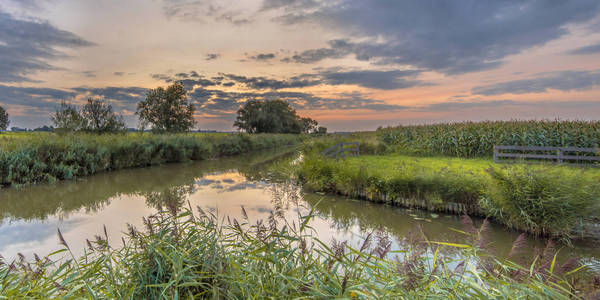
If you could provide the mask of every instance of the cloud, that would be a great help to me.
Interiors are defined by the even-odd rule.
[[[311,1],[266,0],[262,9],[280,12],[276,20],[284,24],[310,23],[329,28],[346,37],[345,39],[331,41],[328,47],[308,50],[283,60],[300,63],[313,63],[326,58],[340,58],[352,54],[359,60],[388,65],[392,64],[412,66],[419,69],[432,70],[447,74],[456,74],[493,69],[501,65],[506,57],[535,46],[539,46],[568,34],[568,24],[588,22],[598,15],[600,8],[600,1],[590,0],[558,1],[484,1],[476,0],[454,1],[431,0],[421,1],[365,1],[359,0]]]
[[[249,58],[256,61],[267,61],[272,59],[275,58],[275,54],[273,53],[262,53],[254,56],[250,56]]]
[[[26,19],[17,19],[7,13],[0,11],[0,54],[0,82],[30,82],[35,81],[28,76],[39,71],[53,70],[57,69],[48,62],[49,60],[67,56],[62,52],[55,49],[57,48],[75,48],[95,45],[79,37],[72,33],[61,30],[46,22],[40,20]]]
[[[76,87],[70,89],[76,92],[82,97],[99,97],[108,100],[112,100],[111,103],[118,107],[127,108],[133,108],[140,101],[144,99],[148,89],[139,87],[104,87],[100,88],[82,87]]]
[[[61,100],[69,100],[76,96],[75,92],[66,90],[47,88],[25,87],[15,87],[0,84],[0,104],[11,105],[17,105],[26,107],[30,109],[29,113],[54,111],[55,108]]]
[[[231,80],[244,85],[249,88],[261,90],[266,89],[276,90],[290,88],[303,88],[322,84],[337,85],[355,85],[367,88],[384,90],[401,89],[417,86],[431,85],[415,78],[422,72],[418,70],[392,70],[388,71],[370,70],[353,70],[343,71],[328,69],[330,70],[323,70],[317,73],[311,73],[303,74],[283,80],[274,79],[260,76],[258,77],[250,77],[232,74],[224,74],[222,75]]]
[[[421,72],[414,70],[398,70],[388,71],[366,70],[362,70],[360,71],[356,71],[334,72],[326,71],[319,74],[325,82],[332,85],[348,84],[352,85],[352,84],[368,88],[385,90],[401,89],[425,85],[427,84],[414,78]]]
[[[567,54],[576,55],[581,55],[596,54],[600,53],[600,42],[599,44],[595,44],[586,46],[572,50],[567,52]]]
[[[214,60],[220,57],[220,54],[214,53],[209,53],[205,55],[207,56],[206,57],[205,60],[210,61],[210,60]]]
[[[475,109],[476,108],[484,108],[504,106],[510,105],[514,105],[519,104],[512,100],[500,100],[482,101],[478,100],[460,101],[451,100],[451,101],[442,102],[431,104],[421,108],[415,109],[419,111],[444,112]]]
[[[600,69],[593,71],[565,71],[542,73],[533,78],[523,79],[497,83],[489,85],[477,86],[472,89],[472,94],[485,95],[514,94],[537,93],[543,93],[552,90],[568,91],[581,90],[588,90],[600,85]]]
[[[387,111],[402,110],[409,109],[410,107],[386,103],[380,100],[372,99],[365,95],[357,92],[341,94],[334,98],[329,98],[317,96],[309,93],[299,92],[274,91],[264,92],[227,92],[220,90],[215,90],[198,88],[188,94],[197,106],[200,112],[222,118],[233,119],[237,110],[248,100],[275,100],[279,99],[287,101],[296,109],[307,110],[356,110]]]
[[[170,18],[177,18],[186,21],[205,23],[209,20],[218,21],[222,21],[236,25],[242,25],[250,23],[252,21],[249,16],[245,16],[245,12],[241,10],[233,10],[228,7],[235,6],[235,2],[224,5],[220,2],[212,0],[204,0],[200,1],[196,0],[162,0],[163,4],[163,9],[166,16]]]
[[[226,78],[233,81],[244,85],[249,88],[261,90],[266,89],[275,89],[273,90],[288,88],[301,88],[321,84],[317,79],[303,79],[298,77],[294,77],[288,80],[280,80],[263,77],[248,77],[240,75],[230,74],[221,74]]]
[[[122,76],[126,73],[122,72],[114,72],[113,74],[116,76]]]

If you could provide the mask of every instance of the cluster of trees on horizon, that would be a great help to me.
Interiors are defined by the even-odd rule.
[[[139,130],[144,131],[148,126],[154,133],[173,133],[186,132],[192,130],[196,124],[194,117],[196,109],[189,99],[186,91],[182,83],[174,83],[165,88],[159,87],[148,92],[145,99],[138,102],[136,114],[139,120]],[[281,100],[249,100],[238,110],[236,120],[233,125],[240,130],[250,133],[326,133],[326,127],[319,127],[317,121],[307,117],[300,117],[287,101]],[[128,131],[122,116],[113,111],[112,105],[101,99],[89,98],[81,109],[75,105],[63,101],[50,118],[54,126],[37,127],[34,131],[55,131],[59,133],[79,132],[100,133],[115,133]],[[0,131],[6,130],[10,122],[8,113],[0,105]],[[13,126],[12,131],[28,131]]]

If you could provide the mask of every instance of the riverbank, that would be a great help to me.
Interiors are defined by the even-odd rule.
[[[314,151],[307,153],[295,172],[307,189],[340,194],[347,196],[408,207],[416,207],[428,210],[487,216],[509,227],[539,235],[569,239],[595,234],[584,228],[583,224],[594,223],[600,214],[600,170],[593,168],[578,168],[547,165],[495,164],[489,159],[468,159],[441,157],[416,157],[393,154],[388,155],[351,157],[342,160],[326,159]]]
[[[277,299],[310,298],[324,299],[339,298],[362,299],[385,298],[441,298],[569,299],[592,295],[597,291],[590,279],[574,280],[579,268],[575,260],[558,265],[552,258],[554,254],[549,245],[542,256],[523,266],[490,257],[479,245],[481,232],[474,235],[473,245],[430,242],[424,237],[406,237],[407,251],[390,253],[390,236],[378,231],[368,235],[360,248],[352,249],[344,242],[335,242],[330,246],[311,235],[308,225],[312,215],[302,216],[292,221],[273,215],[264,224],[245,217],[220,227],[217,217],[200,210],[195,214],[186,209],[174,207],[145,219],[146,229],[140,230],[130,227],[122,246],[114,246],[105,231],[93,241],[88,241],[88,253],[83,257],[56,261],[56,256],[70,256],[70,247],[59,232],[58,237],[63,249],[43,258],[30,262],[21,259],[13,263],[0,261],[0,294],[11,299],[36,298],[150,299],[199,298],[272,298]],[[514,246],[516,254],[519,250],[518,239]]]
[[[247,134],[182,134],[162,135],[146,133],[110,134],[98,135],[88,134],[59,135],[52,133],[13,134],[0,135],[0,185],[9,186],[73,179],[101,172],[128,168],[143,167],[167,163],[207,159],[246,153],[253,151],[300,143],[304,137],[300,135],[266,134],[251,135]]]

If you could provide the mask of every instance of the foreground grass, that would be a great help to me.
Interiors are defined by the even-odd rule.
[[[485,159],[466,159],[442,157],[416,157],[400,155],[368,156],[352,157],[341,160],[327,159],[314,152],[307,152],[297,171],[297,175],[307,188],[400,205],[413,205],[432,210],[447,211],[458,213],[480,214],[491,217],[510,227],[540,235],[568,238],[574,237],[582,222],[599,215],[600,207],[600,170],[592,168],[587,169],[549,165],[499,165]]]
[[[53,133],[17,133],[0,135],[0,185],[16,185],[70,179],[93,174],[98,172],[154,165],[172,162],[182,162],[192,160],[200,160],[224,156],[241,154],[257,150],[300,143],[303,137],[299,135],[267,134],[254,135],[242,134],[200,134],[194,133],[186,134],[162,135],[146,133],[112,134],[99,135],[89,134],[58,135]]]
[[[151,299],[207,298],[226,299],[356,298],[365,299],[463,299],[467,298],[484,299],[496,298],[513,299],[569,299],[593,294],[595,287],[588,282],[575,281],[572,275],[581,270],[576,261],[571,261],[559,266],[550,246],[530,264],[523,267],[511,262],[502,262],[485,254],[485,224],[480,228],[472,228],[464,233],[472,236],[473,245],[440,243],[416,237],[402,237],[400,242],[407,246],[401,251],[390,251],[391,239],[381,231],[369,233],[360,249],[353,249],[344,242],[325,243],[313,237],[310,226],[311,215],[299,217],[290,223],[274,214],[265,222],[251,222],[247,217],[240,221],[234,220],[223,226],[219,225],[215,216],[205,214],[201,209],[196,217],[188,210],[182,211],[167,204],[168,210],[145,219],[146,228],[142,232],[130,226],[122,247],[115,248],[105,234],[88,243],[88,252],[83,258],[53,261],[58,256],[66,255],[71,251],[59,231],[59,239],[64,249],[32,262],[21,259],[11,263],[0,260],[0,298],[9,299],[42,298]],[[522,242],[521,237],[514,244],[515,254],[519,251]]]

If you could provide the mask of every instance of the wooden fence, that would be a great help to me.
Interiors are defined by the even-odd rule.
[[[515,160],[520,159],[524,160],[528,159],[543,160],[551,160],[557,164],[586,165],[594,164],[596,162],[600,162],[600,156],[597,155],[600,153],[600,148],[561,147],[526,146],[506,146],[494,145],[494,162],[507,162],[503,158],[507,158]],[[591,153],[594,155],[578,155],[582,153]],[[509,150],[514,152],[502,152],[502,150]],[[536,152],[534,153],[523,153],[525,152]]]
[[[322,155],[332,158],[343,158],[347,156],[356,156],[360,155],[359,144],[358,142],[349,142],[345,143],[339,143],[329,148],[322,152]]]

